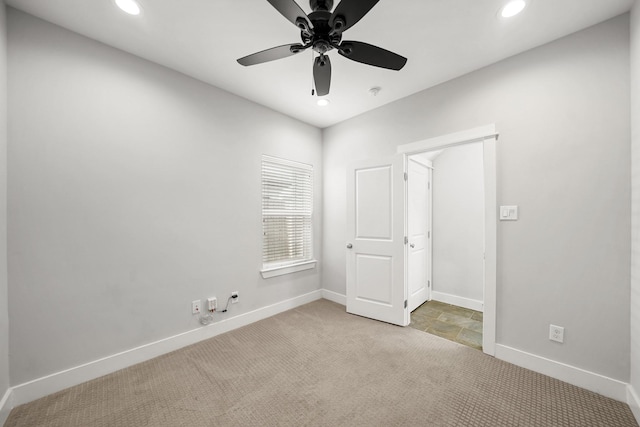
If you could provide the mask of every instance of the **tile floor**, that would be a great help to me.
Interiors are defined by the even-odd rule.
[[[460,343],[482,351],[482,329],[483,313],[476,311],[432,300],[426,302],[411,313],[411,327]]]

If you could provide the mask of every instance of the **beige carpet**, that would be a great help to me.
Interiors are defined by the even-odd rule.
[[[580,426],[637,426],[628,406],[596,394],[489,357],[478,351],[411,328],[402,328],[346,314],[343,306],[321,300],[248,326],[16,408],[12,412],[5,426],[332,426]]]

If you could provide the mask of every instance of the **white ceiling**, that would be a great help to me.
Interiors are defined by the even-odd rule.
[[[140,0],[144,14],[135,17],[125,14],[114,6],[113,0],[5,0],[8,5],[125,51],[168,67],[318,127],[323,128],[388,103],[621,14],[629,10],[634,0],[531,0],[523,13],[509,20],[498,18],[498,11],[506,0],[382,0],[359,22],[344,33],[344,39],[363,41],[398,53],[408,58],[407,64],[400,72],[381,69],[347,60],[334,51],[330,52],[333,72],[329,107],[318,107],[311,93],[312,77],[312,59],[309,51],[287,58],[245,68],[236,62],[237,58],[278,45],[300,42],[299,31],[265,0]],[[383,88],[376,97],[369,95],[369,89],[375,86]],[[296,0],[307,13],[311,11],[307,0]]]

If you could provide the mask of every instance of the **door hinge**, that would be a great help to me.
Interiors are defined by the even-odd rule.
[[[406,235],[404,238],[404,244],[406,245],[408,242],[408,238]]]
[[[404,302],[404,308],[407,308],[408,306],[408,302],[406,299]]]
[[[431,284],[429,279],[427,287],[429,287],[430,289]]]
[[[430,231],[428,231],[428,238],[430,238]]]
[[[404,172],[404,180],[407,181],[408,181],[408,173],[406,172]]]
[[[428,182],[428,189],[430,189],[430,182]]]

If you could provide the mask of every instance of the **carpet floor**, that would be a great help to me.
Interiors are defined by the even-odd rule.
[[[622,403],[490,357],[474,349],[410,328],[402,328],[347,314],[342,306],[323,299],[247,326],[15,408],[4,427],[35,426],[311,426],[555,426],[608,426],[615,427],[638,426],[628,406]]]

